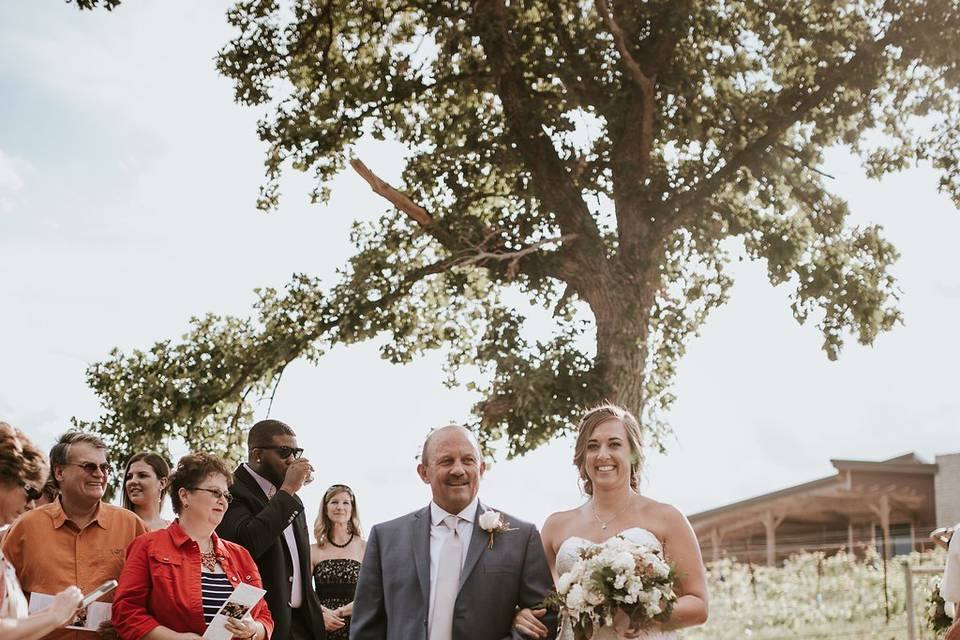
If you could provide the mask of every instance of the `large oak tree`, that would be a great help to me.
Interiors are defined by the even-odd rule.
[[[730,238],[741,239],[746,256],[766,263],[771,284],[792,286],[791,309],[799,322],[815,321],[828,357],[835,359],[847,335],[866,345],[900,320],[891,265],[898,255],[875,226],[853,226],[846,203],[831,192],[822,164],[825,150],[842,145],[859,154],[875,179],[921,161],[941,170],[941,188],[960,203],[960,95],[960,9],[956,0],[415,0],[241,0],[227,15],[237,34],[218,55],[218,70],[233,80],[239,103],[268,106],[257,133],[268,146],[261,209],[280,208],[278,183],[285,169],[314,172],[316,201],[328,198],[327,183],[349,163],[393,206],[374,223],[355,227],[356,253],[332,286],[298,275],[284,292],[262,290],[253,318],[198,318],[182,340],[127,354],[116,352],[89,370],[89,381],[104,402],[104,416],[92,425],[125,451],[153,445],[172,435],[229,448],[237,444],[254,399],[268,395],[289,361],[320,357],[325,346],[387,335],[383,356],[405,363],[427,349],[445,348],[453,381],[467,364],[481,367],[476,419],[486,439],[506,438],[510,454],[523,453],[566,429],[583,408],[606,398],[631,408],[659,442],[676,363],[710,311],[727,301]],[[407,151],[401,181],[392,187],[351,153],[365,135],[397,142]],[[549,335],[532,331],[518,294],[545,310],[554,327]],[[77,0],[86,9],[99,0]]]

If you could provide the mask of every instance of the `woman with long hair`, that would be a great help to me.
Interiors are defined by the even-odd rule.
[[[680,576],[676,588],[678,599],[667,622],[641,629],[632,628],[627,615],[619,611],[612,627],[597,629],[605,637],[669,640],[677,638],[673,630],[705,623],[709,611],[705,571],[697,539],[688,521],[676,508],[639,494],[639,479],[643,464],[642,436],[639,424],[630,412],[619,406],[607,404],[590,409],[581,419],[573,457],[587,501],[579,507],[550,515],[543,526],[542,541],[555,581],[572,568],[582,549],[592,544],[599,544],[617,535],[636,543],[659,548]],[[530,637],[545,637],[548,629],[537,619],[542,613],[523,608],[515,618],[515,628]],[[565,619],[559,640],[572,640],[574,636],[570,622]]]
[[[22,432],[0,421],[0,527],[8,525],[27,510],[32,509],[46,480],[49,468],[45,457]],[[4,640],[37,640],[73,620],[76,610],[82,599],[82,594],[76,586],[69,587],[55,596],[51,605],[45,609],[28,616],[28,601],[20,586],[13,568],[0,551],[0,637]]]
[[[317,593],[321,603],[328,640],[344,640],[349,637],[349,619],[352,614],[354,595],[365,548],[355,496],[348,486],[341,484],[334,484],[325,492],[314,530],[316,541],[311,547],[311,564]]]
[[[166,528],[171,522],[161,517],[162,506],[167,493],[170,473],[170,467],[161,455],[151,452],[142,452],[134,455],[127,462],[123,478],[123,506],[137,514],[151,531]]]

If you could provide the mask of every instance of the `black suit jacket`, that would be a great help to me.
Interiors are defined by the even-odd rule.
[[[315,638],[319,640],[326,638],[320,604],[311,582],[310,545],[303,502],[298,497],[279,490],[268,500],[261,487],[241,464],[234,473],[234,483],[230,490],[234,497],[217,531],[220,537],[240,544],[249,551],[258,567],[266,594],[265,598],[275,624],[271,640],[287,640],[290,632],[292,610],[289,604],[292,585],[292,561],[282,532],[293,522],[301,575],[303,602],[301,608],[309,614]]]

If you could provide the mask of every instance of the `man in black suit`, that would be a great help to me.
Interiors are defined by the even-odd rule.
[[[248,461],[236,469],[231,490],[234,498],[217,530],[218,536],[244,546],[252,555],[259,569],[266,594],[265,598],[275,623],[272,640],[320,640],[326,637],[320,603],[311,585],[309,537],[303,503],[296,494],[311,477],[312,467],[297,444],[296,434],[288,425],[276,420],[262,420],[253,426],[248,433]]]

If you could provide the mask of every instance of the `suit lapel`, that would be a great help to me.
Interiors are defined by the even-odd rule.
[[[461,589],[473,570],[487,546],[488,540],[488,533],[481,528],[479,524],[479,515],[487,509],[478,501],[470,543],[461,573],[460,583],[459,587]]]
[[[411,522],[414,557],[417,574],[423,596],[423,603],[429,603],[430,587],[430,529],[431,525],[430,510],[429,506],[415,513]],[[425,605],[429,608],[429,604]]]
[[[260,501],[265,505],[270,501],[257,481],[247,470],[241,463],[234,473],[234,479],[242,484]]]

